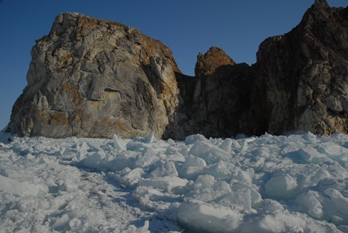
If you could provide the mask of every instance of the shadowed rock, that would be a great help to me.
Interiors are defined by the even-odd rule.
[[[347,75],[348,65],[348,8],[330,8],[326,2],[317,0],[305,14],[299,25],[285,35],[270,37],[260,44],[256,64],[250,67],[245,64],[236,64],[220,49],[213,47],[204,55],[200,53],[197,58],[196,69],[196,77],[178,79],[180,85],[180,96],[184,103],[178,108],[178,112],[186,117],[184,121],[180,119],[180,130],[184,130],[186,135],[193,133],[200,133],[206,136],[219,137],[227,137],[242,133],[249,135],[259,135],[267,132],[273,134],[280,134],[297,131],[308,131],[319,134],[347,133],[348,101],[348,79]]]
[[[266,39],[260,46],[257,56],[257,62],[254,68],[256,75],[256,86],[263,86],[263,95],[255,95],[255,100],[263,100],[262,109],[269,109],[269,113],[266,112],[268,125],[267,132],[274,134],[281,134],[288,131],[308,131],[319,134],[347,133],[347,119],[348,81],[347,76],[348,60],[348,31],[347,8],[332,8],[323,0],[316,0],[312,7],[308,9],[299,25],[285,35]],[[266,113],[261,109],[255,112],[260,116]]]

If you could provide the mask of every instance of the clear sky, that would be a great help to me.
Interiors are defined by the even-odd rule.
[[[299,23],[305,11],[313,4],[314,0],[193,0],[0,0],[0,76],[1,80],[0,89],[0,130],[6,126],[9,121],[13,104],[22,92],[26,85],[26,76],[31,58],[30,53],[31,49],[35,44],[35,40],[48,34],[56,16],[62,12],[78,12],[97,18],[115,21],[137,28],[144,34],[161,41],[171,49],[180,69],[184,74],[193,75],[197,54],[200,52],[204,53],[212,46],[220,47],[234,60],[238,63],[245,62],[251,65],[255,63],[257,50],[260,43],[269,36],[280,35],[289,31]],[[329,6],[347,6],[348,0],[328,0]]]

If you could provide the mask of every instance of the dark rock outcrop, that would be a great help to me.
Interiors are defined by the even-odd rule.
[[[341,132],[348,133],[347,121],[348,117],[348,78],[347,74],[348,66],[348,8],[330,8],[325,0],[316,0],[312,7],[308,9],[299,25],[283,36],[272,37],[265,40],[260,46],[257,56],[257,62],[254,68],[256,74],[255,81],[258,86],[264,86],[263,95],[254,95],[256,99],[262,99],[264,109],[270,109],[266,121],[268,122],[267,131],[273,134],[281,134],[288,131],[308,131],[319,134],[328,134]],[[261,109],[255,112],[260,116],[266,113]],[[258,134],[263,132],[253,132]]]
[[[250,98],[251,92],[250,85],[252,82],[250,75],[250,68],[246,63],[237,64],[220,49],[216,47],[211,47],[205,55],[199,54],[197,58],[196,69],[197,76],[193,77],[178,75],[178,80],[180,88],[180,104],[177,109],[177,117],[175,122],[179,127],[175,127],[180,131],[172,135],[182,139],[189,134],[198,133],[213,137],[224,137],[244,132],[248,125],[246,120],[248,117],[248,109],[250,109]],[[217,65],[219,61],[223,64],[219,66]],[[207,64],[202,66],[201,64]]]
[[[308,9],[299,25],[285,35],[271,37],[262,42],[257,53],[257,62],[253,65],[237,64],[222,50],[216,47],[210,48],[207,53],[198,55],[195,70],[195,77],[186,76],[180,72],[169,49],[160,42],[141,34],[138,30],[116,23],[96,19],[73,13],[66,13],[58,16],[49,35],[38,40],[32,51],[32,60],[27,77],[28,85],[14,105],[8,131],[24,136],[41,135],[51,137],[77,136],[82,137],[111,137],[114,132],[121,137],[143,136],[154,131],[156,137],[182,139],[187,135],[199,133],[209,137],[227,137],[242,133],[250,135],[259,135],[264,133],[279,134],[296,131],[310,131],[317,134],[348,133],[348,8],[330,8],[325,0],[316,0],[312,7]]]
[[[285,35],[271,37],[262,42],[257,53],[257,63],[250,67],[242,64],[234,64],[233,60],[225,57],[222,51],[213,47],[205,55],[199,54],[196,66],[196,78],[187,79],[180,79],[181,86],[180,95],[185,104],[178,111],[186,112],[187,121],[181,123],[182,128],[189,132],[200,133],[206,136],[215,136],[225,137],[242,133],[249,135],[259,135],[267,132],[273,134],[280,134],[299,131],[308,131],[319,134],[348,133],[348,19],[348,8],[330,8],[325,0],[316,0],[312,7],[308,9],[299,25]],[[228,66],[226,61],[232,61]]]

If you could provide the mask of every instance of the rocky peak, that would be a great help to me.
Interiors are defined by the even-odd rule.
[[[235,62],[221,49],[217,47],[213,46],[203,55],[202,53],[199,53],[197,57],[197,61],[195,67],[195,76],[209,75],[214,73],[215,72],[217,68],[224,66],[235,65]]]
[[[312,7],[317,9],[318,10],[320,9],[321,11],[325,11],[329,9],[330,9],[330,7],[327,2],[326,0],[315,0],[313,5]]]
[[[347,87],[348,49],[348,25],[347,19],[343,17],[345,9],[341,8],[330,8],[325,0],[316,0],[312,7],[307,10],[298,26],[281,37],[273,37],[266,40],[260,45],[256,67],[257,73],[256,82],[258,86],[263,86],[265,90],[265,97],[260,96],[256,99],[263,98],[264,108],[270,109],[267,131],[276,134],[292,131],[309,131],[320,134],[329,134],[339,132],[348,132],[346,126],[348,113],[344,108],[348,96]],[[264,115],[261,109],[259,115]]]

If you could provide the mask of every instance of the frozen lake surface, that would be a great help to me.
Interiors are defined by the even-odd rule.
[[[0,232],[134,232],[312,232],[348,232],[348,136],[341,134],[328,137],[318,136],[308,133],[299,135],[279,136],[265,135],[258,137],[227,139],[207,139],[200,135],[188,136],[185,141],[157,140],[152,134],[146,137],[129,140],[120,139],[115,135],[113,139],[86,139],[82,138],[50,139],[41,137],[29,138],[14,137],[9,144],[7,140],[9,134],[0,132]]]

